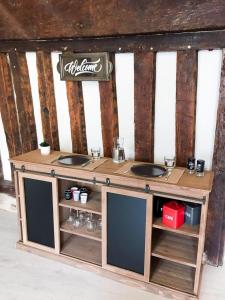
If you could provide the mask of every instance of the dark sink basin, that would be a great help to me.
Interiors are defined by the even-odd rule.
[[[145,177],[157,177],[165,175],[167,172],[166,168],[163,167],[159,165],[153,164],[139,164],[131,167],[131,172],[136,175],[138,176]]]
[[[82,165],[87,163],[91,160],[89,158],[82,155],[77,155],[79,154],[75,155],[62,156],[58,158],[57,162],[61,164],[74,166],[78,165]]]

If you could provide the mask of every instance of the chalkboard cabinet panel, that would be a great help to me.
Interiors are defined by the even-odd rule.
[[[28,245],[52,252],[59,252],[59,231],[57,193],[57,180],[54,178],[46,176],[41,176],[33,174],[21,173],[19,175],[22,218],[23,230],[23,242]]]
[[[137,279],[149,281],[150,250],[151,244],[151,235],[152,203],[152,196],[147,194],[109,187],[102,187],[103,214],[103,267],[110,270],[115,271]]]

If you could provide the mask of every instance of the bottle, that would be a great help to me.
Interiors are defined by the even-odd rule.
[[[203,160],[197,160],[196,175],[197,176],[204,176],[204,171],[205,161]]]

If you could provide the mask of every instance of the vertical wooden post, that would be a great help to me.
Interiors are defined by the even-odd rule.
[[[154,119],[155,97],[155,53],[151,52],[143,53],[135,53],[134,66],[134,111],[135,133],[135,158],[136,160],[152,162],[154,161]]]
[[[37,148],[37,138],[33,107],[31,89],[30,85],[28,69],[27,64],[25,53],[11,52],[9,54],[11,69],[13,80],[14,88],[16,96],[16,101],[18,116],[20,132],[22,148],[23,152],[28,152]]]
[[[82,86],[81,82],[66,81],[67,93],[67,95],[69,107],[70,118],[71,130],[72,144],[73,152],[77,153],[86,154],[87,154],[87,150],[86,129],[85,123],[84,106],[83,101]]]
[[[196,102],[197,80],[197,52],[194,50],[189,50],[187,51],[178,51],[177,56],[177,69],[176,92],[176,155],[177,165],[185,167],[188,157],[193,156],[195,148],[195,131],[196,109]]]
[[[213,169],[215,173],[214,181],[213,185],[213,189],[210,195],[207,226],[205,251],[206,251],[208,261],[210,264],[218,266],[223,264],[224,246],[224,224],[225,196],[225,49],[223,49],[223,59],[221,73],[220,91],[218,108],[217,115],[217,119],[215,140],[213,160]]]
[[[10,72],[10,68],[8,63],[7,54],[0,53],[0,108],[5,134],[10,158],[14,156],[18,155],[22,153],[22,148],[19,129],[16,107],[14,96],[12,81]]]
[[[42,51],[37,51],[37,62],[38,78],[39,94],[41,109],[42,126],[44,139],[50,144],[53,150],[59,150],[59,144],[58,129],[55,97],[53,79],[53,73],[52,68],[51,57],[50,53],[46,53]]]
[[[118,119],[117,102],[116,96],[115,75],[115,59],[113,55],[110,55],[110,60],[113,64],[114,68],[111,77],[111,81],[103,81],[99,82],[100,94],[100,98],[101,102],[100,105],[101,111],[102,133],[103,142],[104,156],[108,157],[112,157],[113,139],[119,135]]]

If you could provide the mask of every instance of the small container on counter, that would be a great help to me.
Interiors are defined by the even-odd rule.
[[[198,225],[200,222],[201,209],[201,205],[200,204],[192,203],[185,203],[185,223],[189,225]]]
[[[76,191],[80,189],[76,186],[74,186],[70,188],[70,189],[73,194],[73,191]]]
[[[66,190],[65,189],[64,196],[66,200],[71,200],[72,198],[72,193],[70,189]]]
[[[187,163],[187,167],[189,174],[194,174],[195,170],[195,158],[193,157],[189,157]]]
[[[88,193],[86,193],[82,192],[80,195],[80,200],[82,204],[86,204],[88,199]]]
[[[178,228],[184,224],[184,205],[181,204],[175,201],[171,201],[163,205],[163,216],[162,223],[167,226],[173,228],[177,229]]]
[[[204,160],[197,160],[196,175],[197,176],[204,176],[204,172],[205,162]]]
[[[73,193],[73,199],[76,203],[77,202],[80,200],[80,190],[74,190]]]

